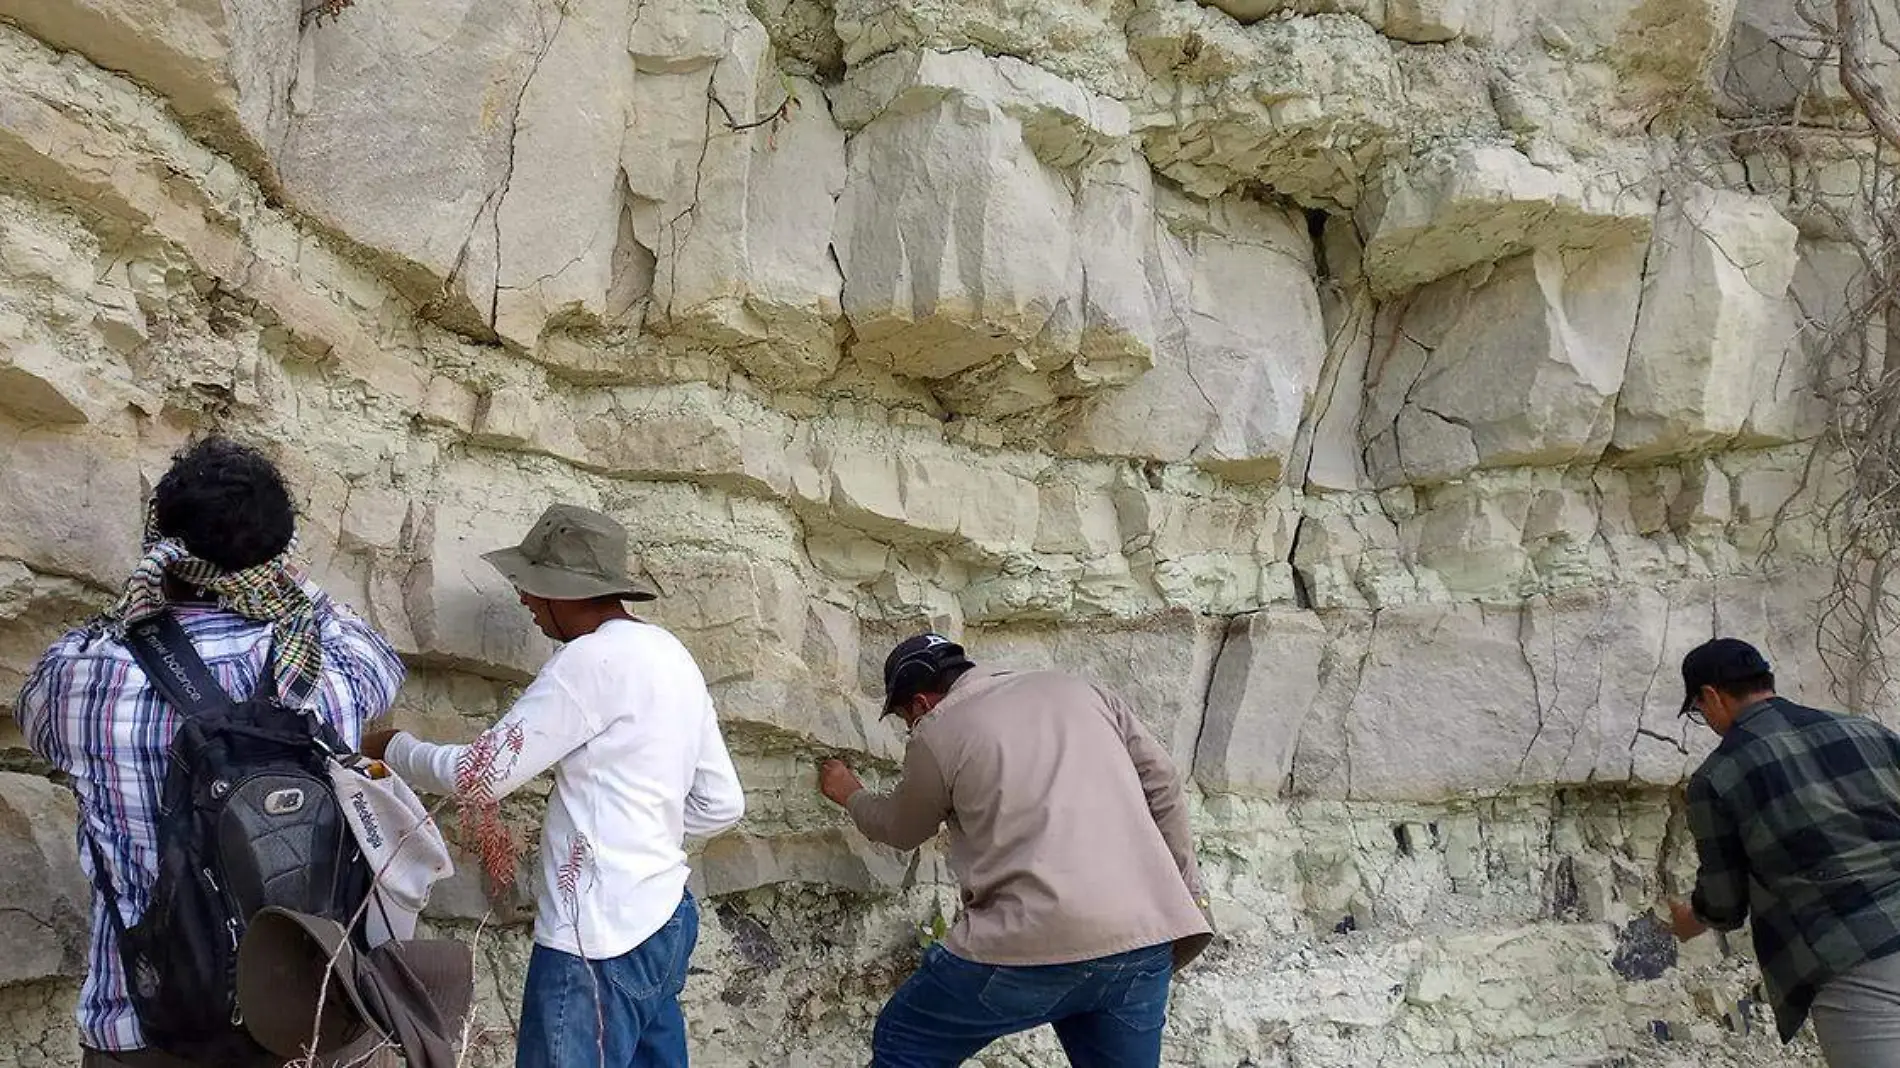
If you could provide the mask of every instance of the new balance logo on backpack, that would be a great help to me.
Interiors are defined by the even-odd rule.
[[[195,684],[176,654],[165,648],[159,632],[155,627],[139,631],[136,640],[144,643],[151,656],[155,657],[165,670],[166,674],[179,689],[184,697],[193,705],[201,704],[204,700],[202,693]]]
[[[125,926],[98,845],[89,842],[147,1047],[205,1064],[240,1064],[267,1058],[243,1027],[235,996],[237,952],[252,916],[271,905],[339,921],[362,943],[359,913],[370,892],[373,875],[355,840],[327,770],[329,756],[346,749],[329,725],[278,701],[272,665],[267,662],[253,695],[239,703],[226,696],[175,619],[164,614],[133,626],[127,644],[152,682],[179,712],[158,822],[160,867],[146,910],[135,925]]]

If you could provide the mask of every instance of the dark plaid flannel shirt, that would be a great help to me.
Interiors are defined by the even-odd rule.
[[[1783,1042],[1798,1032],[1821,985],[1856,965],[1900,950],[1900,737],[1870,718],[1829,713],[1775,697],[1745,709],[1688,783],[1688,816],[1701,862],[1692,902],[1696,916],[1713,928],[1731,931],[1752,918],[1752,939]]]

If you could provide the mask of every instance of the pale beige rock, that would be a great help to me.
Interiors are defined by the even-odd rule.
[[[123,28],[62,54],[0,20],[0,337],[33,368],[0,393],[0,713],[48,641],[107,601],[136,552],[139,500],[173,448],[209,427],[265,440],[293,480],[311,573],[390,636],[411,664],[396,724],[459,741],[496,716],[551,648],[478,552],[514,541],[552,500],[596,505],[621,519],[666,598],[640,610],[676,629],[705,668],[749,798],[741,834],[692,847],[704,942],[685,995],[695,1060],[822,1067],[859,1058],[877,1006],[913,964],[919,923],[957,907],[953,879],[932,848],[907,858],[869,847],[812,788],[816,759],[849,755],[875,787],[892,782],[905,739],[876,713],[879,663],[892,640],[923,625],[965,635],[981,659],[1076,668],[1125,692],[1179,760],[1222,938],[1173,998],[1163,1064],[1602,1064],[1690,1050],[1712,1068],[1801,1061],[1734,1010],[1758,977],[1702,939],[1659,979],[1637,983],[1609,966],[1629,921],[1689,884],[1694,860],[1671,793],[1713,737],[1676,720],[1676,658],[1718,629],[1760,642],[1799,699],[1831,704],[1808,599],[1832,574],[1804,470],[1820,354],[1782,335],[1847,303],[1845,230],[1824,221],[1863,162],[1828,134],[1822,202],[1785,209],[1803,235],[1786,292],[1762,296],[1758,373],[1733,428],[1695,448],[1609,468],[1596,455],[1628,298],[1641,211],[1551,200],[1517,162],[1419,192],[1418,220],[1371,231],[1381,290],[1361,271],[1351,212],[1387,162],[1431,144],[1454,160],[1513,150],[1535,171],[1641,190],[1656,130],[1701,130],[1725,4],[1708,0],[1532,0],[1512,5],[1326,0],[1201,5],[988,0],[952,5],[689,0],[398,10],[360,2],[285,46],[240,24],[257,12],[112,10]],[[427,917],[433,931],[482,942],[475,1068],[504,1064],[527,950],[520,879],[491,912],[468,865]],[[27,982],[0,986],[0,1063],[72,1066],[72,967],[32,946],[48,897],[21,888]],[[969,369],[929,378],[856,358],[831,244],[879,216],[867,277],[899,329],[928,320]],[[219,103],[291,138],[294,189],[189,112],[138,49],[186,56]],[[1361,400],[1389,427],[1446,412],[1404,450],[1444,475],[1372,492],[1362,470]],[[1147,397],[1091,447],[1058,414],[1127,395]],[[1047,1029],[997,1044],[997,1063],[1061,1063]],[[1166,374],[1214,352],[1226,375],[1203,397]],[[40,772],[19,730],[0,714],[0,765]],[[507,816],[530,842],[546,778],[510,801]],[[177,44],[178,20],[223,16],[231,39]],[[75,27],[101,0],[52,0],[27,15]],[[920,248],[950,295],[892,275]],[[1750,151],[1746,179],[1783,195],[1771,155]],[[85,58],[117,41],[131,49],[121,78]],[[1700,282],[1667,299],[1696,313]]]
[[[398,7],[363,5],[306,37],[297,57],[290,125],[275,156],[286,193],[300,209],[349,239],[388,257],[392,278],[410,296],[461,328],[485,330],[493,325],[500,251],[496,212],[508,196],[520,146],[523,101],[530,78],[562,69],[545,61],[564,21],[559,6],[542,0],[509,0],[496,6],[475,7],[457,0]],[[600,221],[589,218],[580,229],[591,233]]]
[[[1143,9],[1129,24],[1132,47],[1155,84],[1135,112],[1146,150],[1158,170],[1195,195],[1212,196],[1260,184],[1304,205],[1351,210],[1383,159],[1413,143],[1488,140],[1498,135],[1498,117],[1481,95],[1474,101],[1468,87],[1491,76],[1471,52],[1398,48],[1376,29],[1384,15],[1381,0],[1285,4],[1307,17],[1269,19],[1243,29],[1224,16],[1179,4]],[[1289,62],[1285,57],[1334,56],[1324,63]]]
[[[843,61],[854,66],[888,52],[921,46],[945,51],[968,50],[1022,57],[1051,72],[1111,96],[1127,96],[1136,84],[1122,28],[1127,11],[1115,0],[1058,0],[1054,3],[1027,4],[1011,0],[919,0],[895,6],[875,0],[835,0],[834,27],[843,44]]]
[[[810,466],[794,474],[793,497],[820,510],[814,514],[825,524],[839,524],[897,544],[945,543],[986,557],[1027,551],[1038,536],[1039,489],[1032,479],[982,453],[918,436],[877,432],[860,424],[847,423],[819,429],[810,436]]]
[[[980,551],[1001,554],[1027,547],[1036,535],[1040,495],[1033,483],[1003,469],[969,463],[969,457],[931,449],[903,456],[898,462],[897,479],[907,521],[918,529],[953,534],[968,541]]]
[[[1596,592],[1504,609],[1477,605],[1394,607],[1379,612],[1343,708],[1320,706],[1300,745],[1325,744],[1329,718],[1343,723],[1346,752],[1329,776],[1300,774],[1301,790],[1342,797],[1421,800],[1500,790],[1531,782],[1643,781],[1666,784],[1680,781],[1716,740],[1694,734],[1674,716],[1682,696],[1677,666],[1688,649],[1711,636],[1709,590],[1691,587],[1669,593],[1636,591],[1611,600]],[[1296,758],[1304,768],[1326,767],[1316,755]]]
[[[1530,557],[1530,565],[1542,588],[1551,591],[1566,590],[1595,585],[1599,575],[1614,569],[1605,531],[1611,509],[1603,503],[1606,495],[1601,485],[1585,485],[1566,480],[1562,485],[1541,487],[1532,495],[1530,508],[1523,525],[1523,544]]]
[[[1786,299],[1796,260],[1796,229],[1759,198],[1696,186],[1666,208],[1653,240],[1612,443],[1616,451],[1637,460],[1677,454],[1725,442],[1742,429],[1754,400],[1772,381],[1787,333],[1773,329]]]
[[[1366,486],[1365,451],[1360,442],[1359,425],[1366,392],[1366,378],[1374,349],[1376,306],[1362,270],[1362,251],[1356,229],[1342,223],[1327,222],[1318,247],[1334,283],[1318,288],[1327,350],[1307,418],[1303,420],[1290,465],[1293,475],[1304,478],[1304,487],[1312,491],[1355,490]]]
[[[622,238],[621,145],[627,129],[630,88],[625,44],[632,29],[633,8],[614,0],[588,0],[560,5],[542,32],[540,51],[515,103],[505,176],[493,200],[493,231],[497,246],[491,326],[504,339],[532,351],[550,319],[569,325],[613,324],[628,310],[624,298],[617,300],[628,265]]]
[[[769,31],[774,46],[783,57],[782,64],[797,75],[834,83],[845,72],[844,47],[835,26],[831,4],[826,0],[757,0],[747,5]]]
[[[1384,318],[1372,350],[1381,356],[1372,368],[1361,430],[1372,477],[1379,485],[1434,482],[1463,475],[1475,467],[1567,465],[1595,460],[1610,441],[1615,400],[1622,382],[1637,311],[1644,247],[1633,243],[1586,254],[1539,251],[1424,288]]]
[[[0,5],[0,14],[48,44],[80,52],[102,68],[124,73],[164,98],[187,123],[267,177],[287,123],[286,94],[297,73],[301,5],[291,0],[241,0],[232,4],[199,0],[155,6],[122,0],[8,0]]]
[[[1404,996],[1408,1002],[1440,1010],[1456,1011],[1473,1019],[1473,1041],[1492,1042],[1532,1039],[1547,1028],[1551,1005],[1593,1004],[1618,982],[1617,973],[1600,963],[1616,954],[1614,931],[1603,924],[1585,927],[1552,927],[1534,931],[1524,929],[1445,936],[1428,946]],[[1495,993],[1493,975],[1535,972],[1542,981],[1509,993]],[[1572,970],[1568,962],[1590,960],[1598,967]],[[1572,1025],[1589,1026],[1578,1019]]]
[[[1612,9],[1620,18],[1601,17],[1601,25],[1614,34],[1604,34],[1610,62],[1626,80],[1620,91],[1626,100],[1653,107],[1667,102],[1676,94],[1705,91],[1709,67],[1728,39],[1738,0],[1621,0]],[[1595,14],[1586,8],[1570,16]]]
[[[742,310],[727,314],[745,323],[740,333],[747,345],[738,358],[743,366],[769,384],[806,385],[832,373],[841,354],[843,276],[830,247],[838,200],[845,186],[846,139],[826,111],[824,93],[815,82],[786,80],[796,105],[786,123],[753,133],[743,238],[748,254]],[[779,80],[763,74],[768,93],[777,89]],[[768,98],[760,105],[768,109],[774,102]]]
[[[1313,613],[1271,610],[1247,615],[1232,622],[1216,660],[1206,698],[1206,718],[1194,752],[1194,779],[1207,791],[1276,797],[1288,778],[1304,717],[1318,696],[1320,668],[1328,635]]]
[[[201,149],[187,147],[174,129],[168,138],[155,108],[104,77],[64,71],[53,54],[16,34],[0,33],[0,77],[6,78],[13,106],[0,113],[0,158],[13,178],[57,201],[85,202],[91,223],[122,239],[158,242],[177,265],[229,281],[232,292],[270,307],[269,315],[305,356],[373,386],[376,392],[404,404],[422,406],[426,395],[442,402],[467,389],[432,376],[405,353],[385,345],[333,295],[314,285],[311,275],[330,267],[339,285],[346,271],[341,260],[321,247],[301,248],[296,230],[269,216],[240,238],[233,214],[245,201],[229,165]],[[148,412],[158,410],[151,398],[132,396],[133,402]],[[119,165],[125,159],[144,160],[140,165]],[[253,188],[249,203],[261,200]]]
[[[398,650],[433,662],[496,677],[523,680],[535,675],[554,647],[538,630],[510,583],[479,555],[515,542],[537,519],[542,509],[526,502],[493,500],[484,505],[436,504],[417,518],[414,537],[418,555],[400,580],[401,599],[415,646]]]
[[[1708,591],[1698,586],[1667,591],[1632,589],[1609,597],[1599,590],[1574,591],[1558,597],[1535,599],[1526,606],[1518,628],[1526,660],[1534,672],[1535,731],[1515,774],[1519,782],[1632,781],[1667,785],[1683,781],[1717,740],[1713,734],[1677,716],[1683,695],[1678,665],[1691,648],[1710,637]]]
[[[709,685],[756,679],[782,680],[814,672],[836,676],[838,664],[805,665],[799,658],[808,607],[798,577],[771,562],[756,562],[729,556],[678,552],[653,560],[650,572],[667,596],[650,608],[655,618],[679,636],[691,648]]]
[[[1324,359],[1325,341],[1318,299],[1311,278],[1311,252],[1297,215],[1224,200],[1207,209],[1166,203],[1151,246],[1149,285],[1161,331],[1155,368],[1136,381],[1086,404],[1060,443],[1068,453],[1151,458],[1167,462],[1189,461],[1236,480],[1271,481],[1279,478]]]
[[[1254,181],[1302,202],[1332,202],[1349,208],[1357,201],[1362,177],[1375,165],[1412,110],[1432,109],[1440,102],[1408,97],[1391,44],[1362,19],[1339,15],[1265,21],[1243,29],[1221,13],[1180,3],[1142,9],[1128,23],[1129,48],[1154,82],[1135,114],[1146,154],[1157,170],[1194,195],[1214,197]],[[1457,105],[1456,114],[1471,115],[1469,95]]]
[[[8,951],[0,961],[0,987],[27,981],[79,976],[85,974],[91,887],[79,865],[74,834],[75,808],[71,793],[39,777],[0,771],[0,897],[8,906],[0,909],[0,938],[4,938]]]
[[[1830,413],[1827,392],[1829,377],[1842,374],[1851,360],[1864,357],[1879,359],[1887,341],[1882,330],[1852,331],[1851,324],[1864,298],[1867,274],[1862,256],[1845,242],[1801,241],[1787,297],[1770,317],[1761,337],[1760,370],[1763,382],[1742,429],[1741,440],[1756,446],[1808,440],[1825,430]],[[1845,338],[1858,335],[1864,344],[1843,343]]]
[[[1077,673],[1121,696],[1169,751],[1182,775],[1189,775],[1201,726],[1203,705],[1223,626],[1177,610],[1144,620],[1056,628],[1030,627],[975,627],[960,639],[974,660],[1022,669],[1051,669]]]
[[[1145,160],[1132,154],[1086,170],[1076,202],[1076,258],[1071,269],[1072,298],[1055,312],[1050,329],[1059,336],[1078,336],[1075,357],[1059,376],[1058,389],[1068,395],[1128,384],[1155,366],[1157,345],[1169,319],[1168,307],[1153,290],[1157,228],[1153,177]]]
[[[1123,544],[1118,516],[1112,497],[1100,487],[1069,481],[1053,481],[1042,484],[1039,494],[1038,524],[1034,547],[1037,552],[1069,554],[1100,557],[1119,553]]]
[[[1419,586],[1434,595],[1430,600],[1475,598],[1481,601],[1509,603],[1536,589],[1530,554],[1525,546],[1525,530],[1538,495],[1527,485],[1507,483],[1500,486],[1475,481],[1451,484],[1420,501],[1417,511],[1398,520],[1399,544],[1405,559],[1417,569]]]
[[[1074,204],[1061,176],[1029,151],[1021,124],[993,102],[959,93],[913,113],[889,114],[867,125],[853,138],[845,187],[839,202],[834,246],[844,275],[843,306],[857,336],[855,357],[910,377],[939,378],[977,367],[1019,348],[1034,346],[1067,294]],[[1038,255],[1019,255],[1023,247],[1037,247]]]
[[[1291,564],[1297,571],[1305,597],[1316,609],[1359,608],[1416,599],[1419,582],[1400,556],[1398,528],[1392,516],[1382,509],[1378,500],[1362,496],[1336,497],[1307,498],[1298,527],[1298,543],[1290,549]]]
[[[830,95],[839,121],[848,129],[860,129],[884,113],[921,111],[951,95],[967,95],[991,102],[1022,125],[1025,139],[1038,158],[1056,168],[1071,168],[1106,156],[1130,136],[1130,117],[1126,104],[1090,91],[1011,56],[987,57],[970,49],[950,53],[924,50],[891,53],[853,68],[847,81]]]
[[[17,289],[35,291],[62,302],[85,296],[92,287],[95,258],[98,254],[97,238],[76,222],[29,200],[8,197],[0,198],[0,254],[8,265],[8,273]]]
[[[60,359],[50,347],[43,344],[15,344],[6,338],[5,316],[0,313],[0,412],[22,425],[85,423],[89,421],[86,409],[89,401],[72,365]]]
[[[126,442],[52,429],[5,429],[7,463],[0,465],[0,556],[19,560],[39,571],[84,579],[114,590],[121,584],[137,554],[143,522],[144,489],[138,460]]]
[[[1067,267],[1066,292],[1030,349],[1018,349],[996,362],[956,376],[932,392],[957,413],[998,419],[1049,407],[1064,399],[1088,395],[1133,382],[1154,366],[1157,342],[1170,317],[1167,295],[1155,289],[1156,210],[1152,174],[1140,156],[1130,153],[1106,159],[1083,170],[1075,203],[1073,255]]]
[[[517,403],[510,409],[521,414],[510,433],[520,434],[519,440],[589,468],[624,478],[691,478],[776,494],[789,494],[806,461],[787,445],[793,427],[779,414],[702,385],[650,389],[631,387],[574,394],[565,391]],[[568,417],[559,421],[538,418],[536,412],[552,408],[565,411]]]
[[[1168,604],[1220,615],[1250,612],[1265,604],[1293,599],[1292,575],[1284,560],[1290,555],[1296,515],[1285,494],[1266,500],[1157,491],[1125,472],[1112,491],[1130,567]]]
[[[59,637],[105,607],[111,599],[103,590],[69,579],[38,573],[15,561],[0,561],[0,750],[27,747],[12,716],[22,689],[48,647]]]
[[[30,602],[34,584],[33,572],[17,561],[0,561],[0,617],[10,621],[22,615]]]
[[[1503,50],[1538,49],[1569,60],[1601,64],[1621,80],[1615,89],[1623,105],[1655,106],[1661,93],[1688,91],[1718,58],[1738,6],[1736,0],[1530,0],[1524,4],[1467,6],[1465,36]],[[1615,121],[1599,116],[1594,121],[1612,126]]]
[[[904,525],[905,516],[896,459],[889,454],[854,456],[843,450],[835,451],[821,443],[814,450],[814,458],[829,477],[823,480],[816,499],[827,506],[835,520],[869,533],[890,535]]]
[[[653,306],[648,325],[681,343],[736,349],[740,363],[771,385],[809,387],[830,374],[840,358],[840,270],[828,250],[837,198],[845,183],[845,143],[816,84],[783,78],[768,63],[766,31],[747,16],[694,13],[683,5],[659,5],[643,9],[635,31],[644,72],[635,80],[631,127],[621,160],[628,184],[630,239],[652,258]],[[683,21],[669,30],[667,17]]]
[[[1467,0],[1386,0],[1383,30],[1390,37],[1420,43],[1442,42],[1454,39],[1462,33],[1467,15]]]
[[[1537,248],[1583,248],[1624,243],[1647,234],[1652,203],[1639,188],[1628,187],[1616,173],[1602,176],[1541,168],[1512,147],[1458,144],[1387,164],[1354,217],[1365,236],[1364,271],[1379,295],[1396,294],[1454,272]]]

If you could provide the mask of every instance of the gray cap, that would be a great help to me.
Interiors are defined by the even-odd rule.
[[[560,504],[549,507],[518,546],[485,553],[482,558],[497,568],[516,588],[528,594],[550,600],[586,600],[613,595],[629,601],[653,601],[657,594],[627,573],[628,541],[624,527],[606,515],[580,506]]]

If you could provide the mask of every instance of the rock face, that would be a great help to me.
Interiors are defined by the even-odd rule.
[[[145,496],[177,447],[213,428],[266,445],[295,485],[310,572],[384,631],[412,666],[396,721],[434,736],[466,738],[500,713],[552,650],[479,553],[515,541],[549,502],[578,502],[616,515],[663,594],[650,615],[683,637],[709,677],[749,798],[743,827],[690,849],[707,920],[686,995],[695,1059],[722,1065],[861,1062],[877,1007],[915,963],[919,929],[956,908],[955,882],[936,844],[906,855],[868,844],[813,789],[813,761],[845,753],[881,785],[901,766],[904,736],[878,714],[878,667],[891,642],[925,625],[956,633],[980,660],[1082,671],[1127,695],[1183,774],[1222,937],[1172,996],[1168,1065],[1786,1064],[1752,1001],[1749,953],[1661,941],[1651,912],[1694,877],[1678,789],[1714,740],[1677,717],[1680,656],[1717,632],[1755,640],[1793,696],[1837,705],[1813,624],[1835,560],[1820,519],[1834,467],[1812,461],[1841,323],[1865,286],[1839,181],[1868,162],[1827,52],[1783,5],[1749,0],[1218,0],[749,0],[599,0],[319,4],[0,0],[0,712],[50,640],[112,597],[136,553]],[[73,805],[10,716],[0,717],[1,1065],[76,1065],[69,1011],[84,960],[88,892],[73,852]],[[483,945],[473,1066],[509,1064],[532,879],[485,900],[467,864],[429,919]],[[1058,1063],[1046,1031],[1000,1042],[981,1064]],[[1784,112],[1825,136],[1731,137]],[[543,791],[526,789],[504,813],[531,841]],[[1783,187],[1797,157],[1826,188]]]
[[[8,906],[0,912],[0,932],[9,950],[0,966],[0,986],[63,977],[83,976],[86,968],[91,886],[79,865],[73,834],[74,808],[71,794],[38,777],[0,772],[0,874]]]

